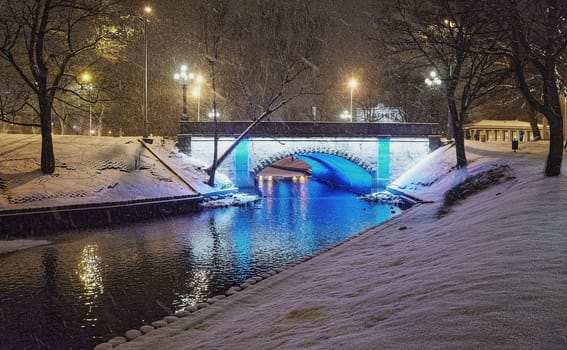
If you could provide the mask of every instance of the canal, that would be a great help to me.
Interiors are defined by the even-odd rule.
[[[37,238],[52,240],[52,244],[0,256],[0,349],[92,349],[95,345],[157,320],[211,296],[217,295],[252,276],[295,261],[386,220],[400,212],[399,208],[362,201],[350,192],[334,189],[315,181],[264,181],[259,183],[262,200],[254,205],[215,209],[151,222],[137,223],[125,227],[67,232],[48,237]]]

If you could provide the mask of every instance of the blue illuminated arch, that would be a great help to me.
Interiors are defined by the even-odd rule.
[[[358,157],[352,155],[340,150],[322,148],[318,147],[312,148],[303,148],[292,151],[280,152],[269,157],[258,161],[256,163],[251,169],[251,173],[255,175],[268,166],[287,157],[310,154],[323,154],[334,155],[348,160],[362,168],[371,175],[376,175],[377,169],[363,161]]]
[[[349,190],[358,194],[366,194],[372,192],[372,175],[355,163],[344,158],[333,155],[318,153],[298,155],[296,157],[304,161],[311,166],[312,174],[312,178],[323,181],[331,185]]]
[[[358,194],[366,194],[372,192],[374,175],[377,171],[357,157],[353,157],[341,151],[331,150],[326,150],[319,148],[314,149],[304,149],[277,154],[261,161],[254,167],[252,173],[255,175],[269,165],[287,157],[293,156],[304,161],[311,166],[312,178],[323,181],[333,186],[343,188]]]

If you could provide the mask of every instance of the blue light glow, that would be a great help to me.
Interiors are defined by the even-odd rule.
[[[251,184],[250,181],[251,181],[248,170],[249,148],[249,140],[245,137],[238,145],[235,150],[234,159],[234,166],[236,178],[236,185],[241,188],[245,188],[253,186],[253,180]]]
[[[378,138],[378,161],[377,182],[378,188],[382,189],[386,187],[390,182],[390,165],[391,157],[390,146],[391,142],[390,138]]]
[[[341,157],[333,155],[321,153],[298,154],[296,157],[304,161],[311,166],[312,174],[312,178],[323,181],[333,186],[339,187],[358,194],[366,194],[372,192],[372,175],[358,165],[351,161]]]

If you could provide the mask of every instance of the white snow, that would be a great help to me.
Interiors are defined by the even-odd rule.
[[[455,172],[454,149],[440,149],[392,185],[429,203],[418,204],[398,217],[360,234],[338,246],[166,326],[120,345],[119,349],[495,349],[567,349],[567,180],[566,176],[544,177],[543,170],[548,143],[522,143],[517,153],[512,152],[508,143],[489,143],[469,142],[467,150],[470,166]],[[53,176],[41,175],[38,170],[38,136],[2,135],[0,158],[0,208],[19,208],[198,193],[161,165],[133,139],[93,137],[89,142],[77,142],[72,136],[55,138],[56,156],[60,165]],[[513,169],[514,177],[464,199],[439,215],[444,193],[464,179],[497,166],[506,165]],[[154,146],[160,152],[168,152],[177,167],[185,169],[184,180],[203,183],[205,176],[188,159],[158,142]],[[23,247],[29,242],[13,242]]]
[[[46,245],[51,243],[50,241],[42,240],[35,240],[17,239],[13,239],[15,240],[0,241],[0,254],[4,254],[15,251],[30,248],[37,246]]]
[[[135,138],[67,136],[54,136],[54,151],[56,159],[56,169],[53,175],[44,175],[39,171],[41,139],[39,135],[3,135],[0,139],[0,146],[3,151],[0,155],[0,166],[4,189],[0,196],[0,209],[11,209],[58,206],[71,204],[116,201],[189,195],[197,195],[197,191],[188,186],[158,161],[156,157]],[[174,156],[188,179],[196,183],[206,182],[206,174],[197,170],[189,157],[184,158],[180,153],[174,151],[173,141],[169,140],[163,147],[159,141],[151,147],[166,158]]]
[[[472,163],[467,169],[453,171],[454,150],[439,150],[413,172],[395,183],[398,187],[407,189],[413,195],[433,202],[418,205],[399,216],[307,261],[286,270],[176,322],[121,345],[121,349],[567,349],[567,232],[565,217],[567,206],[567,180],[565,176],[544,177],[543,168],[548,144],[522,143],[519,152],[513,154],[508,143],[468,143],[468,156]],[[509,165],[513,170],[515,177],[473,195],[451,207],[445,216],[438,216],[443,194],[464,177],[496,165]]]
[[[94,137],[54,135],[53,139],[56,162],[56,171],[51,175],[45,175],[40,172],[41,139],[39,135],[3,135],[0,139],[0,207],[0,213],[4,210],[53,207],[78,204],[122,201],[179,196],[191,196],[231,188],[233,184],[222,174],[216,174],[217,183],[215,189],[205,184],[209,176],[202,170],[207,166],[204,162],[189,157],[178,150],[173,140],[160,138],[155,138],[154,143],[145,147],[140,143],[139,138],[129,137]],[[0,244],[0,254],[50,242],[27,240],[2,240]],[[224,200],[223,205],[231,204],[228,200]],[[4,234],[0,231],[0,238],[5,238]]]

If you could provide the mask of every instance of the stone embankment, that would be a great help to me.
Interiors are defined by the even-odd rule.
[[[0,212],[0,232],[6,237],[23,236],[29,236],[73,229],[103,227],[107,227],[141,221],[155,218],[171,216],[200,210],[199,204],[202,198],[201,196],[180,196],[172,197],[147,199],[102,203],[67,205],[52,207],[18,209],[10,210],[4,210]]]

